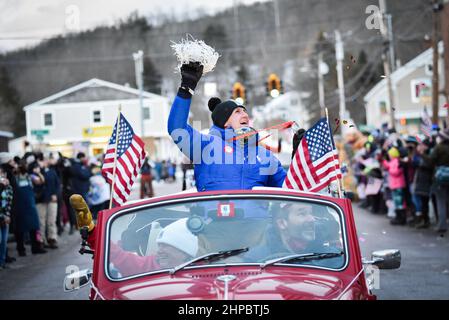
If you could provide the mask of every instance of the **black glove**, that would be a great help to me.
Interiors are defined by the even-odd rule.
[[[297,149],[302,138],[306,131],[306,130],[301,128],[294,134],[292,142],[293,145],[292,158],[294,157]]]
[[[203,71],[203,66],[198,62],[189,62],[189,64],[183,64],[181,67],[181,78],[182,76],[180,92],[183,96],[187,97],[191,97],[202,75]]]

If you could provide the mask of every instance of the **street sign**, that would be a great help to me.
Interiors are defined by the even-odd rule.
[[[31,133],[32,135],[41,136],[49,134],[49,130],[47,129],[41,129],[37,130],[31,130]]]

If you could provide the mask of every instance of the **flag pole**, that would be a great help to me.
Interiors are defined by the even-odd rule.
[[[336,149],[335,141],[334,143],[332,132],[330,126],[328,113],[328,109],[326,107],[325,109],[326,121],[327,121],[329,128],[331,142],[335,147]],[[341,178],[338,178],[337,176],[337,182],[339,198],[342,198],[342,187]],[[337,169],[334,162],[334,168],[336,172],[337,170]],[[338,160],[339,162],[339,159]]]
[[[120,118],[121,112],[121,105],[119,105],[119,109],[118,107],[119,113],[117,118],[116,133],[116,137],[115,150],[114,157],[113,174],[111,188],[111,193],[110,198],[109,209],[113,208],[112,207],[112,203],[114,192],[115,182],[116,172],[117,152],[119,137]]]

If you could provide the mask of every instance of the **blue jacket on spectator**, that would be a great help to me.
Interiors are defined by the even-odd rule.
[[[70,169],[70,176],[72,191],[73,193],[82,195],[86,200],[90,187],[90,183],[89,179],[92,175],[89,169],[81,163],[81,161],[77,159],[72,161]]]
[[[232,128],[223,129],[214,125],[210,129],[208,135],[202,134],[193,128],[187,123],[191,100],[176,96],[172,106],[168,121],[168,132],[178,147],[194,164],[195,179],[198,191],[251,189],[256,186],[282,187],[286,174],[279,161],[270,151],[263,147],[247,144],[243,147],[236,141],[231,141],[235,134]],[[252,137],[256,142],[257,136]]]
[[[60,192],[60,180],[55,170],[51,168],[45,168],[43,173],[45,180],[45,187],[44,191],[43,202],[51,202],[51,198],[52,194],[57,196]]]

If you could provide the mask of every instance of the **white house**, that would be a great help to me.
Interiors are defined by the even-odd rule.
[[[394,92],[394,108],[396,125],[399,132],[406,132],[414,134],[419,132],[420,122],[421,117],[425,107],[430,117],[432,113],[432,104],[431,100],[432,90],[432,60],[433,50],[430,48],[423,52],[413,59],[393,72],[391,75],[392,85]],[[381,127],[382,123],[389,123],[390,116],[389,112],[390,108],[387,90],[386,79],[382,79],[364,96],[367,124],[379,128]],[[444,70],[442,54],[443,52],[443,43],[439,42],[439,90],[444,89]],[[443,107],[445,101],[444,97],[440,95],[439,100],[439,116],[442,120],[447,112]]]
[[[141,130],[141,111],[139,99],[139,90],[94,78],[40,100],[24,107],[26,115],[27,140],[34,146],[43,147],[47,150],[57,150],[69,157],[80,151],[85,152],[90,155],[96,155],[104,152],[111,134],[118,115],[118,110],[120,105],[123,114],[132,126],[136,134],[142,137]],[[166,159],[170,157],[173,150],[173,144],[167,132],[166,125],[170,107],[168,99],[162,96],[147,92],[143,92],[144,140],[148,154],[153,159]]]
[[[256,110],[253,111],[254,121],[258,126],[263,126],[266,122],[270,122],[271,120],[296,121],[301,127],[308,127],[309,117],[301,98],[302,96],[300,92],[296,91],[289,91],[271,100],[263,106],[259,106]]]

